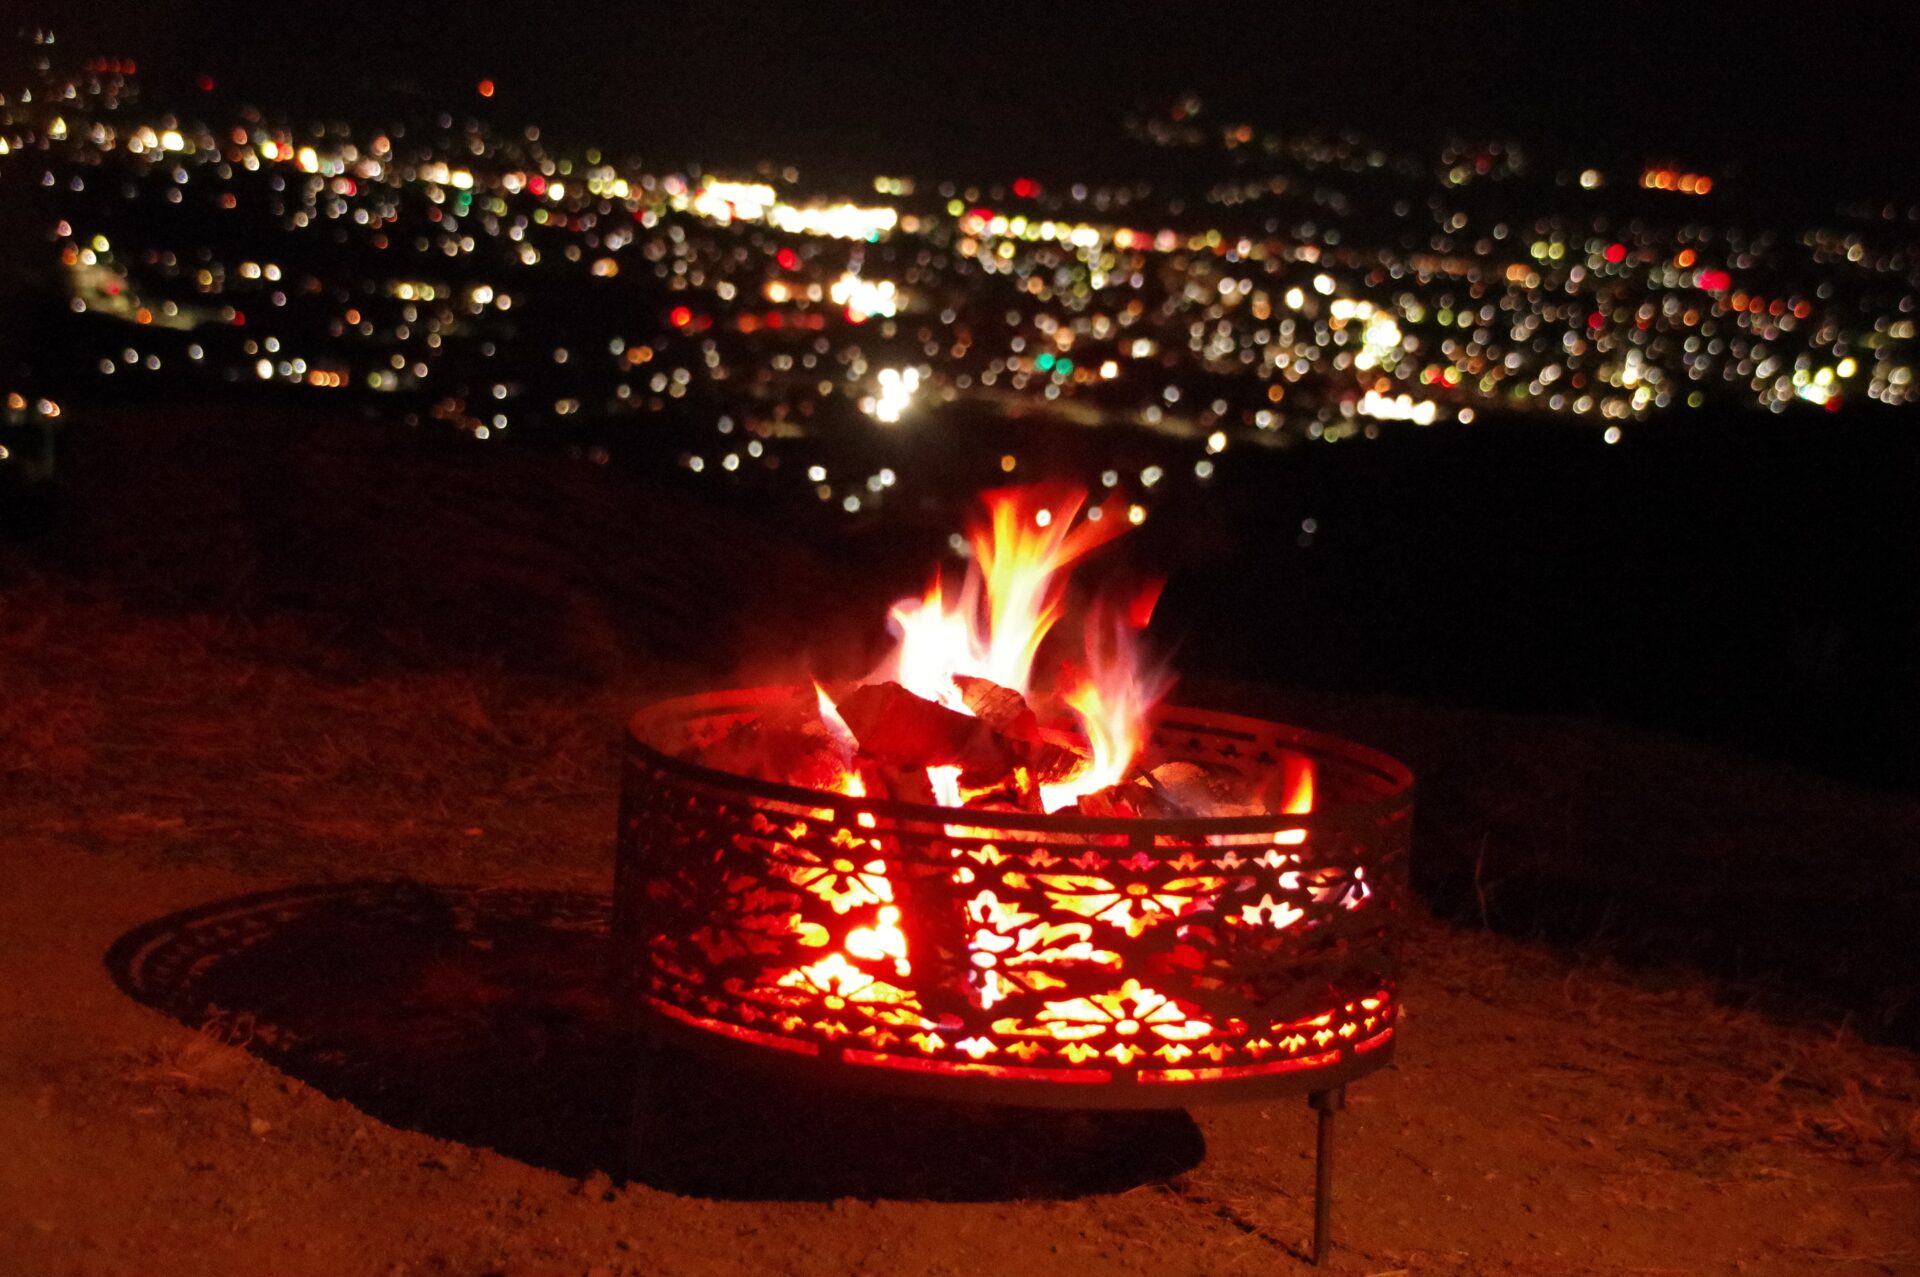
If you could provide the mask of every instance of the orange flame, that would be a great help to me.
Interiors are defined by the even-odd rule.
[[[968,528],[974,558],[957,598],[949,600],[943,583],[937,576],[923,597],[899,600],[890,611],[890,626],[900,643],[878,677],[891,678],[916,695],[966,712],[954,679],[957,674],[984,678],[1025,695],[1032,690],[1032,668],[1038,648],[1059,618],[1067,569],[1097,547],[1130,529],[1115,502],[1087,511],[1085,489],[1040,485],[994,490],[983,494],[989,521]]]
[[[1312,812],[1315,798],[1315,769],[1311,760],[1303,756],[1291,754],[1285,757],[1284,794],[1280,809],[1283,814],[1307,814]]]
[[[922,597],[902,599],[890,609],[889,624],[899,643],[873,679],[893,679],[915,695],[970,714],[956,677],[980,677],[1032,698],[1037,651],[1062,615],[1068,569],[1097,548],[1131,528],[1117,499],[1089,509],[1086,490],[1052,484],[992,490],[982,495],[988,518],[968,527],[973,560],[956,595],[937,574]],[[1086,627],[1084,672],[1060,690],[1061,700],[1078,718],[1092,757],[1076,774],[1041,789],[1042,807],[1051,812],[1125,779],[1146,739],[1146,716],[1171,684],[1164,670],[1149,665],[1136,639],[1156,604],[1161,584],[1156,580],[1121,605],[1093,607]],[[927,775],[938,802],[957,807],[962,797],[955,770],[934,768]],[[823,692],[822,715],[838,740],[842,729]]]
[[[941,580],[937,575],[923,598],[901,599],[889,612],[889,627],[900,641],[890,659],[892,679],[912,693],[963,712],[968,712],[954,678],[957,674],[984,677],[989,666],[988,645],[980,633],[978,601],[979,581],[977,572],[971,569],[958,601],[950,607],[946,601]]]
[[[1086,502],[1085,490],[1037,486],[990,491],[983,496],[991,517],[989,525],[969,528],[969,537],[979,569],[984,576],[988,609],[987,666],[984,677],[1024,694],[1029,690],[1032,665],[1040,643],[1058,619],[1064,586],[1063,572],[1092,550],[1120,535],[1130,526],[1119,517],[1117,501],[1099,510],[1100,516],[1075,522]]]
[[[1149,667],[1136,635],[1148,618],[1159,588],[1157,583],[1140,597],[1150,599],[1143,605],[1138,599],[1123,612],[1096,603],[1089,615],[1085,631],[1087,672],[1061,696],[1078,718],[1091,752],[1089,763],[1059,783],[1041,786],[1042,807],[1049,812],[1075,805],[1079,799],[1124,781],[1147,740],[1147,715],[1170,687],[1173,679],[1163,667]]]

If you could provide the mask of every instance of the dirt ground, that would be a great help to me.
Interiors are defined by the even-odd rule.
[[[591,681],[470,661],[366,660],[306,602],[214,606],[188,591],[164,607],[109,579],[15,554],[0,565],[0,1275],[143,1274],[1265,1273],[1304,1270],[1312,1200],[1312,1116],[1303,1101],[1142,1115],[1043,1114],[870,1102],[669,1060],[674,1109],[635,1182],[612,1179],[623,1067],[603,972],[618,727],[630,707],[701,676],[689,661],[607,658]],[[1863,1041],[1833,1019],[1679,965],[1616,966],[1603,947],[1518,939],[1417,914],[1409,919],[1398,1062],[1354,1087],[1341,1120],[1333,1272],[1363,1274],[1920,1273],[1920,1058]],[[1347,704],[1238,690],[1235,704],[1423,740],[1522,738],[1540,725],[1375,700]],[[1555,763],[1604,772],[1614,751],[1667,748],[1623,732],[1554,728]],[[1727,795],[1769,784],[1774,772],[1691,752]],[[1880,810],[1881,798],[1801,778],[1835,808]],[[589,651],[605,622],[575,609],[561,628]],[[1911,806],[1887,798],[1875,828],[1908,828]],[[1462,810],[1464,788],[1441,786],[1434,801]]]

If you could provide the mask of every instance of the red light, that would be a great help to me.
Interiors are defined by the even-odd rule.
[[[1725,290],[1730,287],[1731,280],[1729,273],[1723,270],[1710,270],[1702,270],[1698,277],[1698,286],[1704,290],[1711,291]]]
[[[493,98],[495,91],[495,83],[490,79],[481,79],[477,85],[477,93],[484,98]]]
[[[691,324],[693,319],[693,312],[687,306],[678,306],[671,311],[669,318],[673,326],[683,328]]]
[[[1020,198],[1032,198],[1038,194],[1040,189],[1038,183],[1029,178],[1021,178],[1014,181],[1011,188],[1014,195]]]
[[[1605,258],[1609,263],[1618,264],[1626,258],[1626,250],[1623,244],[1617,242],[1610,245],[1605,251]]]
[[[537,197],[545,194],[547,187],[546,179],[542,176],[535,174],[528,179],[527,188],[531,194]]]
[[[1604,315],[1597,310],[1590,313],[1587,322],[1587,326],[1591,329],[1598,329],[1604,324]]]
[[[215,80],[211,75],[203,74],[197,78],[197,86],[201,92],[212,92],[215,87]]]
[[[781,248],[776,256],[777,264],[783,269],[789,271],[797,270],[800,265],[798,255],[791,248]]]

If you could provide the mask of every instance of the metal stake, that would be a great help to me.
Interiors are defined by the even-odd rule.
[[[1322,1264],[1330,1247],[1330,1226],[1334,1156],[1334,1116],[1345,1106],[1345,1085],[1309,1094],[1309,1105],[1318,1113],[1317,1126],[1314,1234],[1310,1261],[1316,1266]]]
[[[661,1047],[650,1035],[636,1034],[632,1037],[632,1058],[620,1151],[622,1183],[632,1184],[638,1181],[652,1151],[658,1099],[656,1073],[659,1066]]]

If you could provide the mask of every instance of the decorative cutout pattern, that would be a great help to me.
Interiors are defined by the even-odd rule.
[[[1368,1071],[1389,1058],[1397,990],[1387,948],[1410,823],[1412,778],[1399,763],[1341,740],[1237,716],[1167,708],[1156,723],[1149,761],[1186,759],[1260,780],[1303,754],[1315,765],[1321,798],[1315,813],[1149,821],[973,812],[850,797],[726,775],[684,761],[684,756],[788,693],[761,688],[664,702],[636,717],[624,779],[616,890],[616,934],[628,993],[640,1011],[736,1040],[851,1066],[966,1079],[1000,1078],[1131,1088],[1272,1077],[1277,1089],[1310,1090],[1314,1073]]]

